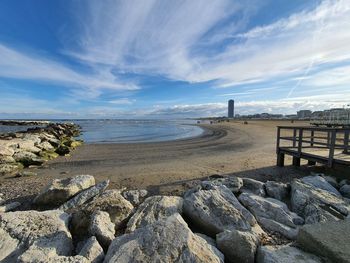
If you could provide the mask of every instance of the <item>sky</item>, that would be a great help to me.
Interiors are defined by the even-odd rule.
[[[169,1],[157,0],[0,0],[0,118],[170,118],[220,116],[227,115],[227,100],[234,99],[237,114],[250,114],[262,112],[292,114],[301,109],[319,110],[350,105],[350,0],[263,0],[175,0]]]

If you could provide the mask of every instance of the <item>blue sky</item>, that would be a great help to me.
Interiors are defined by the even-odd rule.
[[[281,113],[293,113],[301,109],[318,110],[350,104],[350,1],[346,0],[293,0],[247,0],[243,1],[227,0],[176,0],[172,1],[154,0],[75,0],[1,0],[0,5],[0,118],[76,118],[109,117],[124,118],[221,116],[226,114],[227,100],[233,98],[236,102],[236,113],[243,114],[262,112]]]

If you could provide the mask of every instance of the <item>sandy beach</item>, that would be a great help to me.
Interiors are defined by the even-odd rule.
[[[203,124],[204,134],[198,137],[175,141],[152,143],[118,144],[86,144],[73,151],[70,156],[60,157],[46,163],[43,167],[27,169],[37,173],[37,176],[15,178],[11,176],[5,176],[0,179],[0,190],[9,198],[15,198],[37,194],[48,182],[55,178],[69,177],[74,175],[85,174],[93,175],[99,181],[109,179],[111,188],[127,187],[132,188],[146,188],[152,191],[164,193],[170,192],[174,194],[182,191],[187,184],[191,185],[192,181],[214,175],[234,175],[255,178],[263,181],[271,179],[282,181],[288,181],[293,177],[302,176],[309,172],[305,166],[297,169],[289,165],[291,161],[287,158],[286,162],[287,166],[283,168],[276,167],[275,143],[276,125],[301,125],[301,122],[292,123],[285,121],[249,121],[248,125],[240,121],[226,123]]]

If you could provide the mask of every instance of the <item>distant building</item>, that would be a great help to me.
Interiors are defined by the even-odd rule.
[[[228,118],[234,118],[234,100],[229,100],[228,103]]]
[[[308,110],[301,110],[297,112],[297,115],[299,119],[301,119],[310,118],[312,113],[312,111]]]

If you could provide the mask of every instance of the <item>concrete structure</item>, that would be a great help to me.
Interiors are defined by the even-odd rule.
[[[234,118],[234,100],[229,100],[228,103],[228,118]]]
[[[310,118],[312,113],[312,111],[308,110],[301,110],[297,112],[297,115],[299,119]]]

